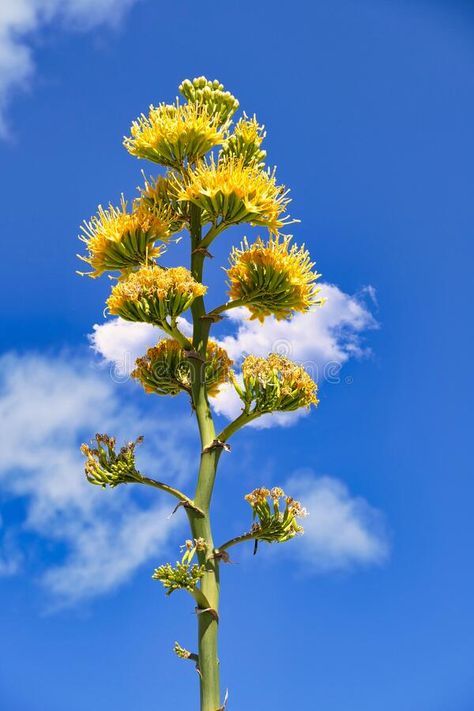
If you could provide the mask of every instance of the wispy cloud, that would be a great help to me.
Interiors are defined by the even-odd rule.
[[[31,46],[36,33],[46,26],[56,21],[64,30],[88,31],[96,27],[107,25],[112,26],[117,24],[129,8],[137,0],[3,0],[0,4],[0,134],[6,134],[5,110],[13,93],[28,86],[36,70]]]
[[[352,297],[333,285],[322,284],[322,295],[327,298],[327,304],[306,314],[298,314],[290,321],[278,321],[272,317],[266,319],[263,325],[256,321],[249,320],[248,310],[241,308],[229,312],[230,322],[236,333],[224,337],[220,342],[238,366],[243,357],[249,353],[264,356],[271,352],[277,352],[304,364],[316,381],[338,379],[341,366],[352,357],[360,358],[369,354],[370,350],[364,342],[364,337],[368,329],[377,328],[377,323],[369,309],[375,300],[374,291],[370,286]],[[119,319],[113,319],[103,324],[95,325],[90,338],[93,349],[106,361],[110,363],[114,377],[120,380],[126,378],[134,366],[135,359],[163,337],[163,333],[151,325],[130,323]],[[211,400],[214,411],[230,420],[241,412],[241,403],[232,386],[228,385],[222,387],[218,395]],[[307,413],[303,410],[292,413],[276,413],[259,418],[251,425],[259,428],[290,425]],[[185,332],[189,333],[189,324],[182,318],[181,326]]]
[[[96,430],[113,433],[125,441],[142,433],[146,438],[140,465],[149,473],[162,476],[172,482],[182,481],[187,475],[188,435],[186,421],[175,428],[171,417],[161,422],[151,418],[146,419],[118,393],[117,388],[104,372],[91,369],[86,363],[66,357],[50,359],[30,354],[21,357],[10,354],[0,358],[0,448],[2,452],[0,479],[3,495],[7,497],[21,497],[26,503],[26,518],[15,532],[10,528],[9,550],[3,554],[3,573],[12,572],[19,565],[12,546],[12,533],[32,532],[41,539],[58,543],[67,552],[62,557],[50,559],[43,566],[40,579],[62,602],[69,603],[110,590],[131,576],[137,567],[154,556],[160,558],[176,520],[168,518],[174,503],[162,498],[137,500],[133,487],[121,487],[111,492],[89,486],[82,473],[83,463],[78,447],[81,441],[87,441]],[[184,440],[177,441],[177,431]]]
[[[316,477],[311,473],[305,472],[293,476],[286,485],[286,490],[303,503],[310,514],[303,522],[305,532],[298,545],[292,546],[292,553],[302,560],[305,570],[311,573],[320,573],[347,570],[355,567],[382,563],[387,559],[389,552],[389,541],[384,516],[380,511],[370,505],[364,498],[352,496],[344,483],[330,476]]]

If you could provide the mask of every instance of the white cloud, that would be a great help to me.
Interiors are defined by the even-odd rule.
[[[380,511],[374,508],[362,497],[352,497],[346,486],[340,480],[326,476],[317,478],[307,473],[295,475],[287,484],[285,488],[290,494],[302,502],[309,512],[309,516],[302,521],[306,533],[298,541],[298,545],[292,547],[292,553],[300,556],[308,572],[326,572],[351,569],[356,566],[384,563],[389,553],[388,537],[383,515]]]
[[[5,109],[13,91],[27,87],[34,73],[34,61],[31,48],[32,39],[37,32],[54,21],[58,21],[66,29],[85,31],[101,25],[115,26],[130,6],[137,0],[2,0],[0,4],[0,133],[6,133]]]
[[[161,560],[163,548],[179,516],[168,519],[175,502],[158,492],[152,503],[140,503],[135,499],[136,487],[120,487],[112,491],[93,487],[85,480],[79,443],[88,440],[96,431],[117,434],[118,441],[144,434],[146,438],[140,464],[147,473],[177,483],[186,477],[189,453],[187,424],[180,421],[180,427],[173,427],[173,420],[168,415],[165,424],[153,418],[144,419],[133,406],[125,404],[112,380],[83,362],[63,356],[52,359],[29,354],[21,357],[12,354],[0,357],[0,416],[2,423],[0,434],[0,479],[3,495],[7,497],[22,497],[27,503],[25,519],[17,531],[10,530],[9,548],[0,567],[3,573],[14,572],[18,564],[11,538],[14,532],[21,538],[23,532],[32,532],[42,539],[60,543],[67,551],[63,559],[40,572],[41,581],[66,604],[108,590],[130,577],[137,567],[154,556]],[[177,430],[185,438],[178,441]]]

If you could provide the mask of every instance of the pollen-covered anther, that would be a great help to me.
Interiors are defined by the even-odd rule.
[[[249,310],[253,319],[258,319],[261,323],[268,316],[273,314],[277,320],[290,318],[296,312],[306,312],[316,305],[321,305],[326,301],[318,296],[320,289],[315,285],[321,275],[315,271],[308,252],[304,246],[300,247],[291,243],[291,236],[271,235],[266,243],[259,237],[251,246],[245,238],[239,248],[233,247],[230,257],[230,267],[226,270],[229,283],[229,299],[241,301]]]
[[[272,233],[276,233],[292,220],[284,214],[290,200],[284,187],[277,184],[275,171],[265,170],[253,165],[246,165],[244,159],[230,156],[219,161],[202,161],[191,174],[187,183],[179,186],[178,199],[193,203],[201,209],[201,218],[203,223],[221,221],[227,225],[242,223],[265,227]]]
[[[123,281],[119,281],[113,288],[107,304],[110,313],[126,320],[151,323],[159,326],[165,323],[168,318],[174,319],[190,307],[195,298],[203,295],[206,291],[206,287],[194,279],[189,271],[183,267],[164,269],[155,265],[142,268],[128,275]]]
[[[162,216],[158,216],[147,210],[142,210],[136,201],[131,212],[127,211],[127,203],[122,196],[119,208],[111,205],[107,208],[99,206],[97,214],[81,226],[82,233],[79,238],[86,244],[88,253],[86,257],[78,255],[80,259],[92,267],[93,271],[87,273],[88,276],[96,277],[107,271],[120,271],[125,272],[160,256],[164,249],[164,245],[154,246],[157,240],[165,241],[170,237],[169,222]]]
[[[190,394],[195,370],[187,357],[187,351],[181,347],[177,341],[170,339],[163,339],[155,347],[148,349],[146,355],[136,360],[136,367],[130,374],[142,384],[146,392],[162,395],[177,395],[181,390]],[[232,363],[225,350],[211,340],[208,343],[205,360],[199,363],[209,396],[215,396],[219,392],[219,388],[223,383],[228,381]]]
[[[159,164],[175,168],[179,168],[188,163],[193,163],[206,154],[209,150],[223,142],[225,136],[223,127],[218,116],[212,114],[204,104],[192,103],[182,105],[177,102],[171,105],[161,104],[156,107],[151,105],[147,117],[143,114],[132,123],[130,136],[124,138],[124,147],[133,155],[139,158],[144,158]]]

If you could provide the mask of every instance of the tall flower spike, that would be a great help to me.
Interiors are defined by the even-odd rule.
[[[216,163],[212,158],[209,162],[202,161],[189,177],[189,182],[179,188],[178,199],[191,202],[202,209],[201,221],[215,223],[219,220],[228,225],[242,223],[266,227],[273,233],[277,233],[283,226],[291,221],[288,216],[282,217],[290,200],[284,187],[276,183],[275,171],[265,171],[253,165],[246,165],[242,158],[230,157]]]
[[[139,158],[144,158],[159,164],[170,167],[179,168],[186,163],[193,163],[204,155],[212,148],[222,143],[225,137],[224,133],[226,127],[222,127],[217,117],[210,115],[205,107],[196,103],[181,105],[177,103],[173,105],[161,104],[157,107],[151,106],[148,116],[142,115],[132,123],[131,136],[124,138],[124,147],[133,155]]]
[[[79,238],[87,245],[88,257],[78,255],[80,259],[90,265],[94,270],[86,274],[94,278],[107,271],[121,271],[125,272],[150,260],[161,255],[165,247],[153,245],[158,240],[167,240],[169,236],[169,225],[166,220],[149,212],[138,209],[134,209],[131,213],[127,212],[127,203],[122,195],[120,207],[110,205],[108,209],[99,206],[97,215],[86,221],[81,228],[82,234]]]
[[[315,305],[322,305],[325,300],[317,297],[320,290],[315,284],[320,275],[313,270],[314,264],[304,246],[298,248],[296,244],[291,245],[291,236],[271,235],[266,244],[259,238],[250,247],[245,237],[240,249],[233,247],[230,257],[230,268],[226,270],[229,280],[229,298],[240,301],[251,311],[251,318],[263,322],[266,317],[272,314],[279,320],[291,317],[295,311],[305,312]]]
[[[276,411],[292,411],[300,408],[318,404],[316,384],[302,366],[295,363],[284,356],[272,353],[267,358],[248,356],[242,364],[243,388],[235,387],[244,402],[246,412],[253,411],[261,414]]]
[[[249,119],[244,112],[243,116],[237,123],[233,132],[224,142],[219,155],[220,160],[225,158],[234,157],[242,159],[244,165],[254,165],[259,168],[263,167],[266,156],[266,151],[261,149],[261,145],[266,135],[264,127],[258,124],[255,116]]]
[[[155,393],[159,395],[177,395],[180,391],[191,392],[192,382],[192,371],[190,363],[185,351],[175,340],[165,339],[158,343],[155,347],[148,349],[146,355],[136,360],[136,367],[131,375],[141,383],[147,393]],[[214,341],[210,340],[207,347],[206,361],[202,365],[208,393],[211,397],[217,395],[220,385],[229,380],[232,362],[224,349],[217,345]]]
[[[209,81],[203,76],[191,80],[185,79],[179,87],[180,92],[189,102],[204,106],[209,114],[216,117],[220,124],[226,124],[231,117],[239,107],[239,101],[229,92],[224,90],[224,86],[217,80]]]
[[[255,539],[271,543],[276,542],[280,543],[288,541],[295,536],[304,532],[303,528],[299,525],[296,519],[304,517],[308,514],[298,501],[286,495],[281,488],[276,487],[271,490],[264,488],[256,489],[245,497],[246,501],[252,506],[253,520],[252,532]],[[285,509],[281,511],[280,499],[285,501]]]
[[[118,282],[113,288],[107,304],[110,313],[129,321],[147,322],[162,327],[167,324],[168,317],[174,320],[190,306],[196,297],[202,296],[208,288],[197,282],[186,268],[182,267],[164,269],[155,265],[148,267],[143,267],[137,271],[130,274],[123,280]]]

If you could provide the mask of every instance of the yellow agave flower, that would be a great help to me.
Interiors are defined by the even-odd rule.
[[[110,313],[129,321],[148,322],[159,326],[165,324],[168,317],[173,320],[188,308],[197,296],[201,296],[206,292],[207,287],[197,282],[186,268],[182,267],[165,269],[155,265],[141,268],[137,271],[131,273],[123,280],[118,282],[113,288],[107,304]]]
[[[146,355],[136,360],[136,367],[131,376],[140,381],[147,393],[155,393],[161,395],[176,395],[181,391],[191,393],[192,385],[192,370],[185,351],[176,340],[164,339],[158,343],[155,347],[148,349]],[[232,363],[225,350],[210,339],[207,348],[206,361],[203,365],[204,371],[204,377],[207,387],[208,395],[212,397],[218,394],[220,385],[229,380],[230,370]]]
[[[140,209],[135,209],[131,212],[127,212],[127,203],[122,195],[120,207],[115,207],[111,205],[106,209],[99,205],[98,214],[87,221],[81,227],[82,234],[78,237],[87,245],[88,257],[77,255],[81,260],[89,264],[94,270],[86,274],[94,278],[107,271],[126,271],[162,254],[164,248],[153,244],[158,240],[166,240],[169,235],[169,224],[161,217]]]
[[[250,310],[253,319],[257,319],[261,322],[273,313],[278,320],[288,318],[296,311],[307,312],[314,304],[322,305],[325,300],[317,297],[320,289],[314,284],[321,275],[313,270],[314,264],[310,260],[309,252],[303,246],[299,248],[295,244],[291,245],[291,236],[271,235],[266,244],[260,237],[251,245],[244,239],[240,248],[233,247],[230,257],[231,267],[226,270],[229,280],[229,298],[240,301]]]
[[[211,115],[205,107],[196,103],[181,105],[177,102],[173,105],[161,104],[157,107],[151,106],[148,116],[142,115],[132,123],[131,136],[124,138],[124,147],[134,156],[147,159],[165,166],[179,168],[185,163],[193,163],[204,155],[215,146],[220,145],[224,139],[225,127],[221,127],[218,117]]]
[[[290,200],[284,187],[276,184],[275,171],[265,171],[254,165],[246,165],[244,159],[232,156],[216,163],[212,158],[208,162],[202,161],[190,175],[188,183],[179,186],[178,199],[191,202],[202,209],[202,221],[216,223],[219,219],[226,224],[248,223],[252,225],[267,227],[271,233],[277,233],[290,219],[282,216]]]
[[[148,211],[153,215],[160,216],[165,214],[169,225],[169,231],[170,235],[174,234],[182,230],[185,225],[187,216],[183,212],[182,205],[177,199],[177,195],[175,182],[168,177],[163,176],[159,176],[155,179],[149,179],[145,178],[145,183],[143,188],[139,188],[140,196],[137,202],[141,209]]]
[[[191,80],[184,80],[179,87],[181,94],[187,99],[189,103],[197,104],[205,107],[209,115],[216,116],[221,124],[226,124],[231,117],[239,107],[239,101],[229,92],[224,90],[224,86],[217,80],[209,81],[203,76]]]
[[[277,411],[292,411],[300,408],[318,404],[316,384],[302,366],[298,365],[284,356],[273,353],[266,358],[253,356],[248,356],[242,364],[243,384],[242,390],[236,383],[236,388],[244,402],[247,412],[253,404],[255,412],[266,413]]]
[[[277,542],[281,543],[291,539],[296,535],[305,532],[295,519],[304,517],[308,514],[299,502],[290,497],[278,486],[270,490],[262,487],[257,489],[246,495],[245,499],[252,507],[254,522],[251,530],[256,540],[263,540],[269,543]],[[280,499],[284,500],[285,508],[281,511]]]
[[[219,156],[220,159],[228,158],[234,156],[241,159],[245,165],[254,165],[262,169],[266,155],[266,151],[261,149],[261,145],[266,135],[264,127],[258,124],[255,116],[249,119],[244,112],[243,116],[237,123],[233,132],[225,141],[222,146]]]

